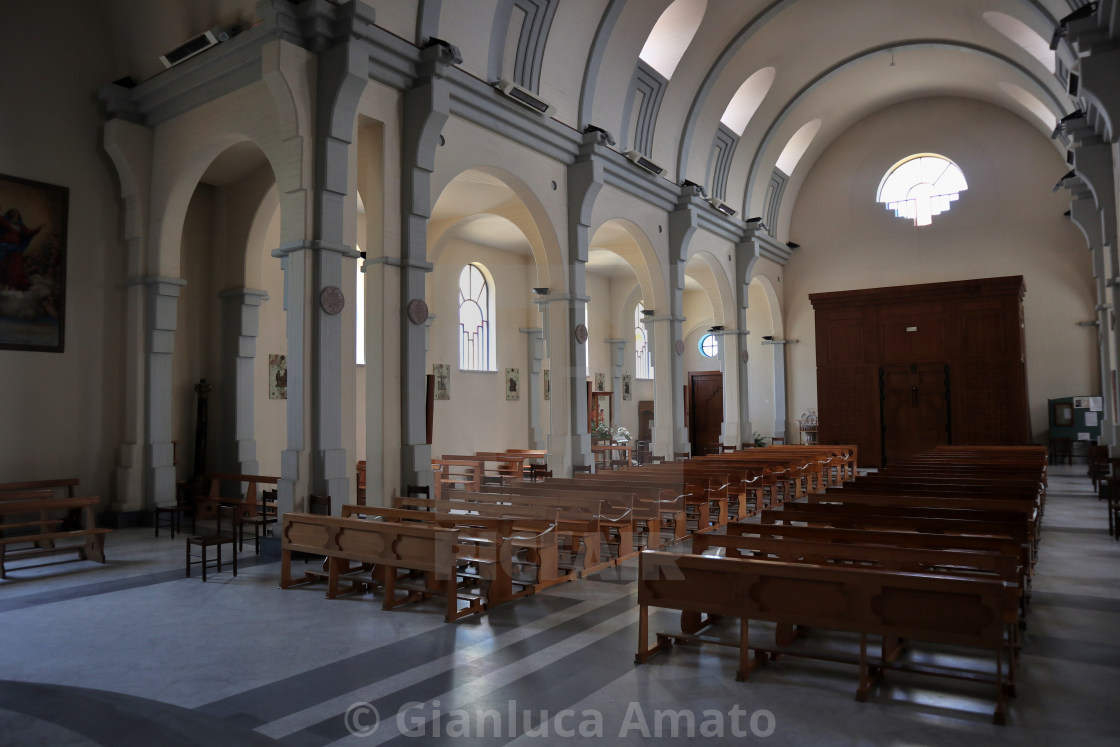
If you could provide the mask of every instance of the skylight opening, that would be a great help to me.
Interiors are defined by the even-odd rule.
[[[957,200],[960,192],[968,188],[962,171],[950,160],[937,154],[916,154],[900,161],[889,170],[881,182],[877,194],[876,200],[895,213],[896,217],[913,220],[915,226],[930,225],[932,217],[949,210],[952,202]]]
[[[697,31],[706,10],[707,0],[675,0],[662,14],[654,26],[638,57],[666,79],[670,79]]]
[[[1053,131],[1057,124],[1057,117],[1037,98],[1019,86],[1010,83],[1000,82],[999,87],[1040,120],[1048,131]]]
[[[790,139],[775,164],[785,175],[790,176],[806,151],[819,130],[822,123],[820,119],[815,119],[802,126]]]
[[[1050,49],[1049,41],[1045,39],[1026,24],[1015,18],[1000,12],[984,12],[983,17],[991,26],[1014,42],[1038,60],[1051,73],[1055,72],[1056,66],[1056,53]]]
[[[739,88],[732,98],[721,118],[721,122],[736,134],[741,136],[764,99],[773,82],[776,72],[774,67],[767,67],[757,71],[748,78]]]

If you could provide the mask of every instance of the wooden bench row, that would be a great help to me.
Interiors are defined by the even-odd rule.
[[[101,499],[96,496],[75,496],[79,481],[76,477],[64,479],[14,482],[0,484],[0,579],[7,579],[7,562],[20,559],[70,553],[76,553],[79,559],[105,563],[104,540],[111,529],[96,527],[96,515]]]
[[[652,552],[642,554],[639,584],[640,624],[638,663],[678,640],[719,642],[698,634],[722,615],[740,616],[739,654],[741,679],[770,655],[784,653],[852,661],[860,667],[859,699],[864,699],[875,679],[888,669],[903,669],[985,681],[996,686],[995,721],[1005,722],[1005,694],[1013,694],[1016,656],[1038,536],[1039,482],[1044,470],[1035,453],[1007,454],[991,450],[980,458],[964,459],[960,470],[948,459],[937,465],[936,479],[925,468],[909,470],[921,492],[909,493],[903,470],[896,470],[898,494],[863,490],[864,478],[810,497],[808,503],[786,503],[779,510],[763,509],[759,523],[738,521],[727,525],[727,535],[699,535],[693,538],[693,554],[678,556]],[[900,663],[901,642],[909,639],[984,648],[996,654],[996,673]],[[814,627],[858,632],[861,638],[858,658],[792,646],[800,631]],[[682,611],[680,633],[658,633],[656,646],[649,647],[647,609],[653,605]],[[747,624],[752,619],[776,623],[774,645],[748,641]],[[882,636],[882,650],[874,657],[867,654],[867,635]],[[992,476],[977,468],[998,454]],[[936,490],[959,486],[961,490],[938,496]]]

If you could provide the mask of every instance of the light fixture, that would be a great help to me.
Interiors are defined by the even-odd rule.
[[[606,142],[609,146],[614,146],[616,142],[610,132],[603,128],[593,124],[587,124],[582,132],[589,133],[595,132],[600,133],[603,135]]]
[[[655,309],[642,309],[641,312],[642,316],[647,317],[652,317],[655,313]]]
[[[664,167],[657,164],[643,154],[635,150],[628,150],[623,154],[626,158],[641,168],[655,175],[659,175],[664,171]]]
[[[786,244],[789,249],[793,250],[801,247],[800,246],[800,245],[794,242],[791,241]]]
[[[712,197],[707,200],[716,210],[728,216],[734,216],[738,212],[721,200],[715,197]]]
[[[715,325],[711,327],[710,327],[708,331],[712,333],[716,332],[721,331],[724,329],[724,325]]]
[[[531,289],[534,295],[541,296],[547,295],[549,292],[549,287],[535,287]]]
[[[1076,170],[1071,170],[1058,181],[1053,188],[1052,192],[1056,192],[1063,186],[1063,182],[1072,177],[1076,175]]]
[[[753,217],[745,220],[747,224],[757,224],[757,227],[762,230],[768,232],[769,230],[762,221],[762,217]]]
[[[707,194],[705,188],[701,185],[689,179],[684,179],[680,184],[681,187],[692,188],[703,198],[707,198]]]
[[[428,37],[423,48],[427,49],[433,46],[439,46],[448,51],[452,64],[458,65],[464,61],[461,53],[457,46],[443,39],[435,37]]]
[[[502,93],[520,104],[546,117],[550,117],[556,112],[556,107],[541,99],[527,89],[511,81],[502,79],[493,85]]]

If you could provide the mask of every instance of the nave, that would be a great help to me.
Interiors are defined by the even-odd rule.
[[[320,586],[279,591],[277,563],[243,554],[238,576],[219,572],[206,583],[182,577],[182,542],[152,538],[150,529],[119,529],[110,540],[108,566],[83,561],[10,567],[0,608],[5,644],[0,651],[0,742],[19,744],[263,744],[273,740],[295,745],[415,743],[558,744],[570,741],[556,730],[600,734],[612,744],[642,744],[671,738],[671,719],[658,712],[688,710],[695,716],[694,743],[728,743],[736,729],[772,745],[915,744],[1113,744],[1118,723],[1113,695],[1120,687],[1120,648],[1114,638],[1120,619],[1120,544],[1106,535],[1104,511],[1080,465],[1049,468],[1049,487],[1029,618],[1007,727],[991,725],[991,695],[981,686],[890,673],[865,704],[854,701],[850,668],[806,659],[781,659],[754,671],[749,682],[735,682],[735,650],[681,647],[634,666],[637,636],[636,561],[502,605],[486,614],[445,625],[438,599],[384,613],[375,594],[327,601]],[[670,611],[652,610],[651,629],[671,629],[679,617]],[[376,731],[359,739],[347,730],[369,728],[368,702],[381,714]],[[547,737],[539,721],[542,710],[548,714]],[[704,726],[725,736],[705,739]],[[402,735],[399,726],[424,729]]]

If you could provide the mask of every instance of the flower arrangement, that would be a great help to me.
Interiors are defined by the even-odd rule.
[[[598,422],[592,432],[595,438],[604,441],[609,441],[612,437],[612,432],[609,424],[602,422]]]
[[[624,426],[619,426],[614,433],[614,441],[618,443],[625,444],[630,440],[631,436],[630,432]]]
[[[766,437],[759,432],[753,432],[754,447],[766,447]]]

